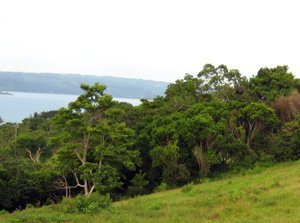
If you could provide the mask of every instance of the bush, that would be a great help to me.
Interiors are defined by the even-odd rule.
[[[46,206],[51,205],[56,203],[52,200],[53,199],[48,198],[45,203],[44,205]]]
[[[26,209],[34,208],[34,205],[30,204],[27,204],[26,207]]]
[[[190,192],[193,188],[194,186],[194,182],[192,182],[188,184],[183,186],[181,192],[186,193]]]
[[[150,203],[146,205],[146,208],[149,210],[160,210],[162,207],[160,203]]]
[[[0,213],[0,215],[9,214],[9,212],[5,210],[1,210]]]
[[[166,191],[168,188],[167,184],[163,182],[164,183],[160,183],[162,184],[160,185],[154,189],[154,192],[159,192]]]
[[[65,213],[88,214],[92,214],[100,212],[103,209],[108,209],[111,205],[111,200],[109,195],[103,196],[97,193],[93,193],[88,197],[84,195],[78,195],[74,198],[64,198],[62,202],[62,208]]]

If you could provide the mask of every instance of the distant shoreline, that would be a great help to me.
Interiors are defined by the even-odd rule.
[[[60,94],[81,95],[84,91],[79,87],[82,83],[93,86],[97,82],[106,86],[105,93],[113,96],[113,97],[133,99],[151,98],[152,99],[157,96],[164,96],[167,87],[170,83],[166,82],[127,78],[120,78],[108,76],[90,76],[70,74],[66,75],[62,74],[48,73],[41,73],[43,74],[35,73],[9,72],[0,72],[0,92],[26,92],[35,93]]]
[[[0,93],[0,115],[3,120],[7,123],[9,122],[14,123],[22,123],[22,119],[23,120],[34,115],[34,113],[38,113],[56,110],[58,110],[63,107],[68,109],[68,104],[73,101],[77,99],[79,95],[57,94],[33,93],[26,92],[4,91],[2,89],[2,94],[7,92],[12,94],[11,96],[1,95]],[[141,103],[141,101],[137,99],[113,98],[113,100],[121,102],[126,102],[132,104],[132,106],[139,106]]]
[[[0,91],[0,95],[13,95],[11,93],[5,92]]]

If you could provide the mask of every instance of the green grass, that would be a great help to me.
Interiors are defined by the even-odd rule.
[[[58,204],[37,209],[34,208],[11,214],[0,215],[0,222],[82,222],[86,223],[91,222],[95,223],[100,222],[156,222],[218,222],[222,223],[227,222],[270,222],[274,223],[279,222],[300,222],[300,162],[290,162],[263,169],[259,167],[242,173],[235,176],[228,176],[217,181],[204,183],[197,185],[190,184],[182,188],[177,189],[134,198],[123,201],[113,203],[112,210],[103,210],[101,213],[93,215],[85,215],[65,214],[59,211],[60,207]]]

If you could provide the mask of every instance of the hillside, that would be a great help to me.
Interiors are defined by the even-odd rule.
[[[79,87],[81,83],[93,85],[96,81],[107,86],[106,94],[111,94],[113,97],[139,99],[144,98],[152,98],[159,95],[163,95],[169,83],[148,80],[124,78],[105,76],[99,76],[72,74],[37,73],[6,72],[0,72],[0,91],[14,91],[38,93],[46,93],[69,94],[80,95],[82,92]]]
[[[235,176],[227,176],[222,179],[204,183],[197,185],[189,185],[179,189],[152,194],[114,203],[112,210],[105,210],[99,214],[93,216],[89,215],[85,215],[63,214],[60,210],[59,205],[56,205],[35,209],[34,208],[12,214],[5,214],[0,218],[0,222],[91,222],[221,222],[299,222],[300,216],[300,176],[299,174],[300,162],[289,162],[266,168],[256,166],[254,169],[245,171]]]

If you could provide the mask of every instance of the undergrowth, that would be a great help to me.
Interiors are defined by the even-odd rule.
[[[299,222],[300,216],[300,162],[288,162],[269,167],[258,165],[247,171],[241,171],[235,174],[226,174],[217,179],[205,179],[201,184],[190,183],[180,188],[173,190],[165,190],[165,188],[159,192],[145,196],[141,196],[118,202],[112,203],[108,196],[103,197],[97,194],[91,196],[89,201],[82,196],[71,199],[65,199],[60,205],[52,205],[38,209],[33,207],[23,211],[18,211],[12,214],[1,213],[0,222],[51,222],[55,223],[64,222],[68,223],[73,222],[97,223],[113,222],[144,223],[151,222],[155,223],[162,222],[216,222],[220,223],[243,222],[275,222],[279,223],[284,222]]]

